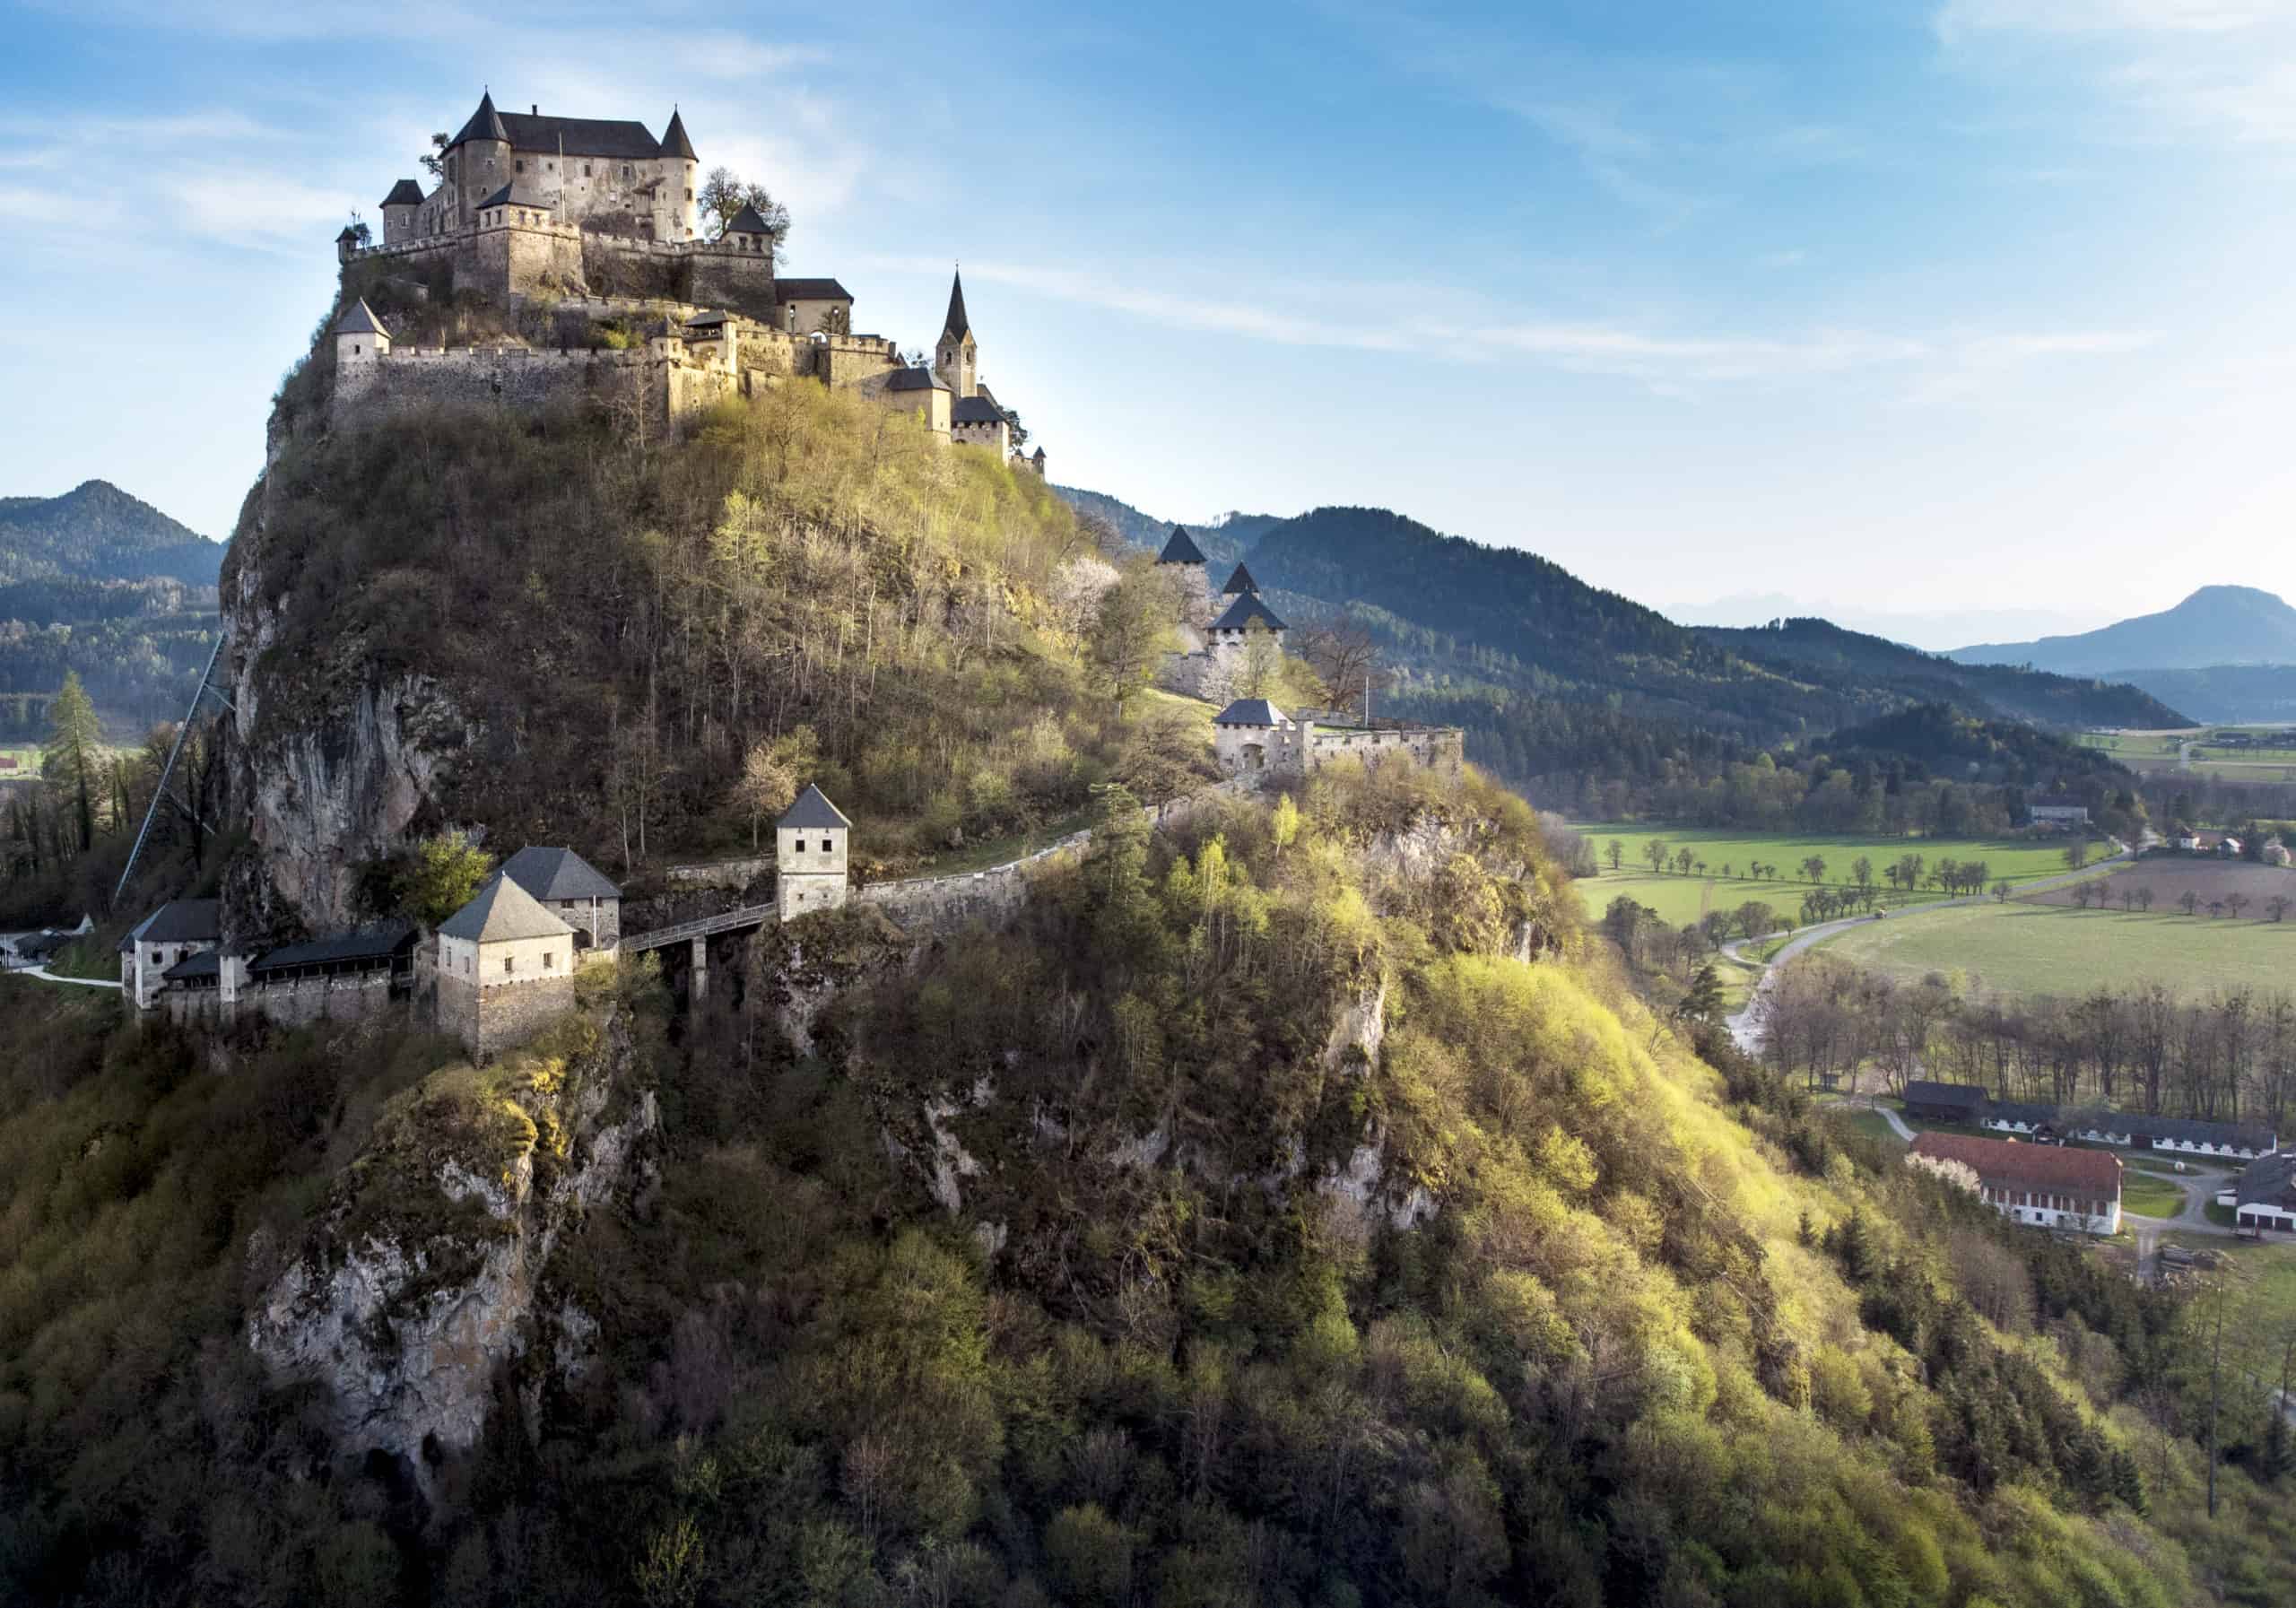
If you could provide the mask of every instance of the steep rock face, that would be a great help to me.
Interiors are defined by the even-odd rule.
[[[620,1025],[579,1023],[536,1053],[486,1073],[453,1066],[428,1080],[380,1122],[367,1151],[345,1171],[307,1242],[272,1279],[247,1328],[249,1346],[277,1371],[317,1378],[328,1387],[335,1439],[345,1454],[391,1453],[423,1480],[430,1458],[471,1447],[483,1431],[498,1369],[518,1363],[568,1378],[579,1371],[596,1323],[548,1283],[551,1257],[561,1236],[630,1180],[657,1118],[653,1091],[633,1089],[633,1056]]]
[[[425,813],[434,814],[454,764],[478,736],[477,723],[439,682],[420,674],[377,675],[351,642],[323,665],[274,648],[293,599],[269,595],[265,573],[271,478],[282,444],[274,430],[265,475],[248,499],[223,578],[223,607],[228,639],[221,678],[230,689],[230,742],[232,795],[248,801],[250,845],[232,867],[224,899],[228,940],[339,930],[355,921],[353,886],[361,862],[397,849]]]

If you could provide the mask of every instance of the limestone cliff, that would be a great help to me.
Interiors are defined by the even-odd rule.
[[[337,1178],[326,1207],[304,1242],[274,1270],[248,1326],[248,1343],[278,1372],[315,1378],[325,1386],[337,1447],[346,1455],[387,1454],[422,1480],[430,1460],[473,1446],[483,1427],[498,1372],[513,1368],[529,1398],[548,1376],[578,1373],[595,1323],[551,1282],[552,1256],[564,1235],[578,1232],[585,1214],[630,1186],[657,1123],[656,1104],[619,1017],[572,1018],[539,1045],[490,1070],[452,1065],[402,1096],[378,1123],[366,1151]]]

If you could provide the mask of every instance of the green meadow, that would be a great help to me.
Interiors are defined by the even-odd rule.
[[[1803,874],[1800,863],[1814,855],[1825,861],[1824,883],[1836,888],[1853,885],[1853,865],[1861,856],[1872,861],[1874,884],[1891,906],[1934,901],[1945,896],[1925,887],[1909,897],[1888,887],[1883,869],[1908,854],[1920,855],[1933,869],[1943,859],[1985,861],[1992,878],[2021,882],[2064,872],[2064,840],[1871,837],[1749,833],[1726,829],[1667,829],[1639,824],[1573,824],[1593,848],[1600,873],[1576,884],[1588,914],[1599,916],[1614,898],[1626,893],[1676,926],[1698,920],[1709,909],[1730,910],[1756,899],[1798,920],[1801,900],[1813,885]],[[1705,871],[1653,873],[1642,856],[1644,845],[1654,839],[1693,850]],[[1620,871],[1610,870],[1607,847],[1615,839],[1623,847]],[[1755,862],[1778,867],[1777,877],[1752,878],[1747,872]],[[2091,845],[2098,858],[2112,852],[2107,845]]]
[[[1827,952],[1906,981],[1935,973],[1961,976],[1977,992],[2010,995],[2075,995],[2103,984],[2158,980],[2178,995],[2197,995],[2225,987],[2285,987],[2296,961],[2296,923],[2193,916],[2157,908],[2151,915],[2014,901],[1928,912],[1901,922],[1865,924],[1825,943]]]

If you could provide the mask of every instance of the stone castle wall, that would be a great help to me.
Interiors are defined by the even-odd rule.
[[[680,421],[723,399],[750,394],[748,376],[665,355],[657,350],[577,351],[503,345],[459,348],[396,346],[386,354],[338,363],[334,405],[335,422],[460,406],[495,406],[528,412],[565,401],[642,408],[655,420]]]
[[[325,1021],[346,1021],[410,1011],[411,996],[404,988],[394,994],[389,973],[378,971],[242,984],[234,1000],[226,1001],[219,988],[169,988],[157,995],[157,1003],[170,1021],[178,1025],[213,1025],[259,1017],[292,1028]]]
[[[746,252],[719,242],[654,240],[605,234],[566,223],[514,222],[367,248],[346,255],[344,265],[379,264],[406,270],[446,265],[454,291],[520,299],[539,292],[597,292],[658,296],[750,312],[765,318],[776,317],[773,265],[770,254]]]
[[[474,1056],[491,1055],[527,1043],[548,1025],[575,1007],[575,987],[572,976],[561,973],[482,987],[450,974],[435,974],[436,1015],[439,1030],[458,1036]]]

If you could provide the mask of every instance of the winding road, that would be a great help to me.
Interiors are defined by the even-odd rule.
[[[1769,960],[1761,979],[1740,1011],[1726,1020],[1738,1047],[1751,1055],[1758,1053],[1757,1012],[1763,995],[1778,975],[1780,965],[1839,933],[1886,917],[1863,915],[1834,920],[1802,929]],[[2017,885],[2016,896],[2045,891],[2082,880],[2099,867],[2130,862],[2134,851],[2115,839],[2116,852],[2077,871],[2071,871]],[[1900,908],[1885,918],[1893,921],[1911,919],[1929,911],[1984,903],[1993,896],[1987,892]],[[1747,943],[1766,943],[1784,934],[1773,933],[1725,943],[1720,949],[1726,959],[1750,965],[1743,951]]]

